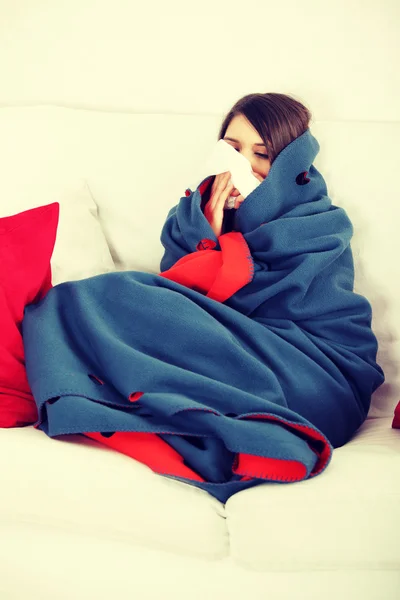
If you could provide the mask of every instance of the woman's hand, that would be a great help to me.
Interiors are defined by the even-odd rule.
[[[231,177],[230,171],[216,175],[211,190],[210,200],[207,203],[204,209],[204,214],[215,234],[217,238],[221,235],[223,219],[224,217],[224,208],[225,202],[234,188],[233,184],[228,184]]]
[[[224,208],[226,200],[230,196],[236,196],[234,208],[237,209],[245,199],[232,184],[228,185],[228,183],[231,177],[230,171],[216,175],[211,190],[210,200],[207,203],[204,210],[204,214],[207,220],[210,224],[217,238],[221,235],[222,226],[224,215]],[[266,178],[253,172],[251,173],[261,182]]]

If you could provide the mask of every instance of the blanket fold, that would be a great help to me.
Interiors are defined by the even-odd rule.
[[[324,180],[312,163],[320,146],[308,130],[278,154],[267,177],[235,212],[233,230],[216,238],[201,209],[202,193],[209,182],[208,178],[170,210],[160,236],[165,249],[159,275],[137,272],[110,273],[81,281],[64,283],[53,288],[39,304],[26,307],[23,328],[27,373],[40,416],[37,426],[51,436],[81,433],[146,464],[157,473],[196,485],[224,502],[235,492],[267,481],[292,482],[314,477],[327,468],[334,448],[346,443],[366,418],[373,392],[385,379],[376,359],[377,341],[371,329],[371,308],[367,300],[353,291],[354,272],[350,243],[353,228],[344,210],[331,204]]]
[[[190,253],[177,261],[173,267],[159,275],[163,277],[200,292],[217,301],[224,302],[252,280],[254,273],[254,263],[247,244],[242,234],[237,232],[225,234],[219,237],[220,251],[207,249],[201,252]]]

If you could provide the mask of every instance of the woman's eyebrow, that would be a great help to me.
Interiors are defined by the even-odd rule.
[[[235,141],[234,142],[240,143],[239,142],[239,141],[233,138],[227,137],[222,138],[225,140]],[[263,146],[267,147],[266,144],[262,143],[256,143],[252,145],[259,146]]]

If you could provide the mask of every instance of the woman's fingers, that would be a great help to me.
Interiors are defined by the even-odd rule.
[[[226,172],[215,178],[212,188],[211,196],[204,210],[204,213],[214,232],[218,238],[221,234],[222,226],[224,215],[224,211],[225,201],[233,189],[233,184],[228,183],[231,176],[230,172]]]
[[[221,174],[217,175],[214,183],[215,187],[215,191],[222,191],[225,187],[231,176],[229,171]]]
[[[218,200],[218,203],[222,203],[224,204],[226,200],[229,196],[231,192],[232,190],[233,192],[234,187],[233,183],[228,183],[227,181],[225,189],[223,189]],[[229,177],[228,180],[229,182]]]
[[[228,172],[217,175],[214,182],[210,200],[212,208],[216,206],[221,197],[221,195],[225,189],[229,180],[231,176],[230,172]]]
[[[241,194],[236,197],[235,202],[234,208],[236,209],[239,208],[239,207],[244,200],[243,194],[242,196]]]

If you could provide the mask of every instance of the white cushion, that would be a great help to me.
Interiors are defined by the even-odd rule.
[[[62,527],[48,527],[22,523],[0,523],[0,599],[5,600],[107,600],[114,597],[120,600],[189,600],[242,600],[246,598],[253,600],[350,600],[399,600],[400,571],[375,568],[367,570],[343,569],[297,571],[293,569],[280,571],[247,569],[242,568],[230,556],[219,561],[160,550],[126,540],[70,531],[67,524]]]
[[[53,285],[68,281],[81,279],[116,270],[103,230],[98,219],[98,210],[86,182],[82,181],[63,185],[59,182],[36,182],[23,178],[23,185],[16,185],[14,181],[10,182],[6,175],[0,179],[0,217],[12,215],[34,207],[56,202],[60,204],[60,213],[56,241],[51,261]]]
[[[155,474],[145,465],[80,436],[63,436],[54,440],[32,427],[0,431],[0,468],[2,487],[0,498],[0,521],[10,525],[29,524],[47,529],[68,530],[69,535],[91,535],[103,540],[121,540],[192,556],[220,558],[229,554],[240,564],[252,569],[268,571],[284,570],[295,571],[400,569],[400,548],[398,542],[398,526],[400,519],[400,432],[390,429],[390,419],[369,419],[348,445],[334,451],[333,459],[326,471],[312,480],[287,485],[268,483],[243,491],[231,497],[225,506],[202,490]]]
[[[391,419],[368,419],[351,441],[346,445],[334,451],[331,463],[321,475],[306,481],[287,485],[277,484],[263,484],[232,496],[225,504],[229,528],[232,556],[243,565],[262,570],[384,569],[400,570],[400,546],[399,542],[400,510],[400,431],[391,429]]]
[[[87,185],[84,181],[75,192],[64,191],[60,197],[60,216],[56,242],[52,259],[52,279],[53,285],[66,281],[77,280],[109,272],[116,270],[105,236],[98,218],[98,209],[91,195]]]
[[[0,521],[11,523],[29,523],[46,527],[67,527],[71,533],[86,533],[108,539],[120,539],[194,556],[220,558],[228,554],[228,540],[222,504],[203,490],[156,474],[147,466],[82,436],[62,436],[53,440],[43,432],[32,427],[0,430]]]

